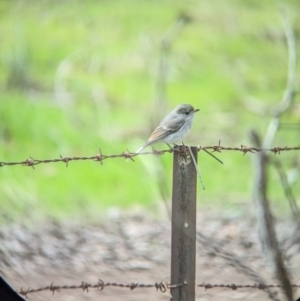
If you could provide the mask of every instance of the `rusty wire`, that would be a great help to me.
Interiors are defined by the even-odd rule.
[[[213,284],[201,283],[203,284],[198,284],[197,287],[202,287],[206,289],[204,290],[215,288],[229,288],[233,290],[235,290],[243,288],[248,288],[264,290],[267,288],[282,288],[282,285],[276,284],[264,285],[266,284],[246,284],[242,285],[230,284]],[[300,284],[292,284],[292,287],[295,288],[300,288]]]
[[[163,281],[159,283],[157,282],[153,284],[132,283],[126,284],[111,282],[106,283],[102,280],[100,278],[96,284],[92,284],[82,281],[80,285],[54,285],[52,282],[50,285],[34,289],[30,288],[26,289],[21,288],[18,293],[26,297],[28,294],[35,293],[43,291],[51,291],[53,294],[62,290],[66,290],[81,289],[84,291],[89,292],[89,288],[94,288],[101,291],[106,287],[116,287],[129,289],[131,291],[137,288],[154,288],[158,291],[165,293],[168,289],[180,287],[187,284],[170,284]],[[232,284],[215,284],[204,283],[200,284],[197,284],[197,287],[206,289],[221,288],[228,288],[234,290],[247,288],[254,289],[264,290],[267,288],[281,288],[282,286],[278,284],[265,285],[261,284],[246,284],[242,285]],[[300,288],[300,284],[293,284],[292,287],[295,288]]]
[[[174,149],[162,150],[154,150],[154,149],[150,152],[137,153],[133,153],[129,151],[123,152],[121,154],[111,155],[104,155],[99,149],[99,153],[93,156],[74,156],[72,157],[68,156],[52,159],[35,159],[32,157],[22,161],[8,162],[0,161],[0,167],[18,165],[24,166],[28,166],[34,168],[35,165],[46,163],[53,163],[62,162],[66,164],[67,168],[70,161],[85,161],[87,160],[99,162],[103,165],[103,161],[107,159],[122,158],[134,161],[134,157],[141,155],[153,155],[157,156],[162,155],[166,153],[171,153],[178,148],[175,147]],[[211,150],[209,151],[221,153],[223,151],[235,151],[243,153],[244,155],[247,153],[254,153],[262,151],[268,151],[274,153],[275,155],[285,151],[296,151],[300,150],[300,145],[292,147],[284,146],[286,147],[276,147],[267,149],[263,149],[242,145],[239,147],[227,147],[221,146],[220,141],[219,144],[214,146],[207,146],[203,147],[201,146],[197,146],[198,152],[202,150],[206,151]]]
[[[168,289],[183,286],[183,284],[175,284],[171,285],[163,281],[159,283],[149,284],[133,283],[127,284],[123,284],[112,282],[108,282],[106,283],[102,280],[100,278],[96,284],[92,284],[82,281],[80,285],[62,285],[64,286],[54,285],[52,282],[50,285],[34,289],[30,288],[25,290],[22,288],[20,289],[19,294],[26,296],[31,293],[33,293],[50,290],[52,293],[57,292],[63,290],[77,289],[81,289],[87,292],[89,288],[95,288],[101,291],[106,287],[111,287],[128,288],[131,290],[138,288],[154,288],[158,291],[165,293]]]

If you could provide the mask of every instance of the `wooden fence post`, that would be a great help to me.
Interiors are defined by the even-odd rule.
[[[172,201],[172,225],[171,248],[171,284],[185,284],[182,286],[171,288],[172,301],[190,301],[195,300],[195,283],[196,279],[195,275],[196,267],[196,199],[197,173],[192,159],[190,156],[188,148],[184,146],[175,147],[173,158],[173,178]],[[190,147],[196,162],[198,152],[196,147]]]

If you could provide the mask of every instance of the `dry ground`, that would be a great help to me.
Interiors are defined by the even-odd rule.
[[[17,225],[11,225],[1,229],[0,266],[1,273],[16,290],[41,287],[54,283],[54,285],[78,285],[83,281],[94,284],[101,278],[104,282],[155,284],[153,283],[170,280],[170,222],[166,219],[153,219],[142,213],[128,214],[117,212],[98,225],[79,225],[68,223],[48,222],[33,229]],[[271,277],[270,270],[265,262],[259,243],[255,220],[248,215],[234,215],[215,210],[198,213],[198,229],[200,234],[197,246],[197,282],[215,284],[252,284],[265,281],[266,284],[275,284],[276,280]],[[88,293],[81,290],[61,290],[53,295],[50,291],[40,292],[29,294],[27,298],[32,301],[69,300],[132,300],[170,300],[170,293],[157,292],[154,288],[137,288],[131,291],[127,288],[106,287],[102,291],[95,289],[89,289]],[[293,283],[300,284],[300,234],[292,220],[277,221],[277,231],[288,267],[293,279]],[[245,288],[236,290],[225,288],[204,289],[197,288],[197,300],[230,300],[234,299],[253,300],[269,300],[268,293],[262,290]],[[299,289],[295,291],[295,296],[300,296]],[[280,300],[280,290],[277,296]]]

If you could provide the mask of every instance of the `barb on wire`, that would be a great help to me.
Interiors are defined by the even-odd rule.
[[[223,162],[218,158],[210,152],[205,148],[202,148],[200,145],[197,147],[199,152],[202,149],[203,150],[212,157],[216,160],[223,165]],[[212,151],[215,152],[222,152],[219,149],[221,141],[219,139],[219,143],[218,146]]]
[[[68,156],[52,159],[34,159],[33,157],[29,157],[28,159],[21,161],[10,162],[0,161],[0,167],[18,165],[31,167],[34,169],[35,165],[47,163],[55,163],[62,162],[66,164],[66,167],[68,167],[71,161],[93,161],[100,162],[102,166],[104,160],[109,159],[122,158],[126,160],[131,160],[134,162],[134,157],[142,155],[151,155],[158,156],[163,155],[166,153],[171,153],[174,151],[169,149],[165,150],[154,150],[146,152],[138,153],[133,153],[127,150],[119,154],[108,155],[104,155],[99,148],[99,153],[93,156],[74,156],[72,157]],[[268,148],[262,148],[250,147],[242,145],[239,147],[227,147],[221,146],[220,141],[219,144],[215,146],[197,146],[198,151],[204,150],[205,151],[211,150],[212,152],[216,152],[220,153],[223,151],[235,151],[240,152],[244,155],[248,153],[254,153],[264,151],[273,152],[275,155],[285,151],[300,151],[300,145],[296,146],[291,146]],[[207,153],[211,155],[220,162],[222,162],[209,152]]]
[[[164,281],[156,282],[152,284],[137,283],[121,284],[123,283],[107,282],[105,283],[103,280],[99,279],[97,283],[93,284],[88,283],[83,281],[78,285],[54,285],[52,282],[50,285],[34,289],[32,288],[25,289],[21,288],[18,293],[26,297],[28,294],[35,293],[43,291],[49,291],[53,294],[62,290],[69,290],[80,289],[88,293],[90,288],[93,288],[102,291],[106,287],[116,287],[128,289],[131,291],[137,288],[154,288],[158,291],[165,293],[169,289],[179,287],[186,285],[185,283],[179,284],[171,284]],[[197,287],[206,289],[221,288],[228,288],[233,290],[249,288],[254,289],[258,289],[263,290],[267,288],[281,288],[282,286],[278,284],[265,285],[261,284],[245,284],[241,285],[235,284],[215,284],[203,283],[201,284],[197,284]],[[294,284],[291,286],[294,288],[300,288],[300,285]]]

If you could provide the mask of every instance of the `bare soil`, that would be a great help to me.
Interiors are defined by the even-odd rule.
[[[19,225],[6,226],[0,230],[0,273],[16,290],[41,287],[49,285],[80,285],[82,281],[95,285],[100,278],[104,282],[152,284],[170,280],[170,237],[171,225],[167,219],[149,217],[144,213],[125,213],[117,212],[98,225],[84,224],[49,222],[30,228]],[[272,276],[271,269],[260,246],[255,220],[250,215],[225,213],[214,209],[198,214],[197,271],[197,283],[246,285],[258,283],[273,284],[279,283]],[[170,291],[162,293],[153,288],[138,288],[132,289],[117,287],[106,287],[102,290],[90,288],[88,292],[77,289],[63,289],[55,292],[45,291],[27,294],[27,299],[33,301],[70,300],[132,300],[170,300]],[[300,234],[295,223],[289,219],[277,221],[277,233],[286,263],[292,278],[292,283],[300,284]],[[229,288],[215,288],[209,289],[197,288],[197,300],[230,300],[234,299],[253,300],[270,300],[269,294],[273,294],[273,299],[283,299],[279,289],[270,291],[248,288],[233,290]],[[299,289],[295,289],[295,297],[300,295]]]

